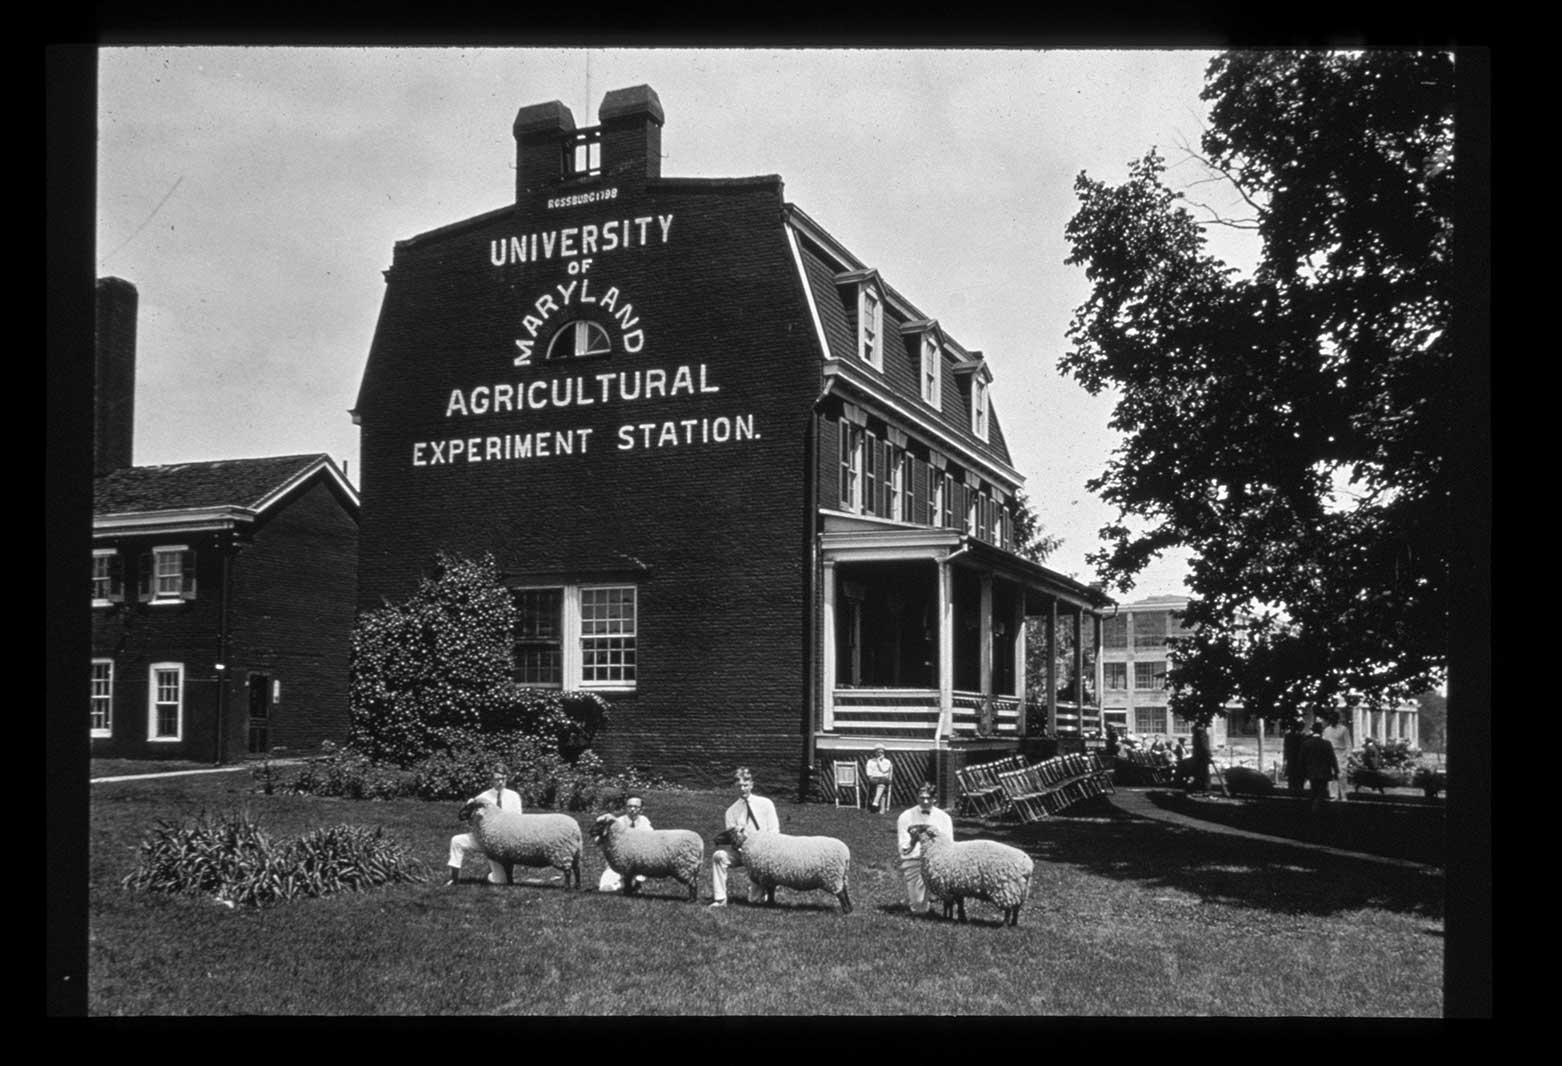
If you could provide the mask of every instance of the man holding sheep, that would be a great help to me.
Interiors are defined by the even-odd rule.
[[[506,787],[507,771],[504,766],[495,766],[492,773],[492,787],[476,796],[473,801],[489,798],[501,809],[522,813],[522,803],[519,794]],[[466,856],[470,853],[483,854],[483,849],[471,833],[462,833],[451,837],[448,862],[450,872],[447,885],[457,885]],[[502,884],[507,881],[503,865],[489,859],[490,868],[487,880],[491,884]]]
[[[947,840],[954,841],[954,830],[952,820],[946,812],[936,807],[936,788],[930,781],[921,786],[918,795],[918,805],[903,812],[898,819],[897,830],[901,866],[905,883],[909,910],[914,914],[926,914],[929,910],[926,885],[921,868],[921,840],[913,841],[910,830],[913,825],[931,825]]]
[[[648,831],[653,829],[651,821],[643,812],[643,796],[631,795],[626,798],[626,812],[614,821],[627,829]],[[606,866],[599,881],[599,892],[618,892],[622,890],[623,884],[622,877],[610,866]],[[645,876],[636,876],[635,881],[636,887],[646,881]]]
[[[765,797],[753,794],[753,779],[751,771],[746,767],[740,767],[734,775],[741,797],[726,810],[724,828],[731,829],[741,828],[747,833],[780,831],[779,820],[773,803]],[[727,874],[729,867],[743,865],[740,851],[736,847],[724,846],[715,849],[712,854],[713,909],[727,906]],[[764,893],[751,882],[748,893],[749,903],[763,902]]]

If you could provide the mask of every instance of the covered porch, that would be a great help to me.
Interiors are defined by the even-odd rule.
[[[1102,593],[997,547],[952,529],[870,527],[832,517],[820,537],[821,587],[819,619],[821,678],[814,738],[816,762],[822,770],[834,761],[860,757],[882,743],[896,766],[896,799],[911,798],[900,783],[948,777],[945,767],[979,758],[947,760],[940,752],[1012,753],[1030,741],[1079,737],[1086,723],[1101,721],[1096,665],[1099,659],[1101,609],[1112,602]]]

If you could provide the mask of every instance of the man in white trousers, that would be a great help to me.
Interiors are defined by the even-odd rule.
[[[650,819],[643,814],[644,797],[632,795],[626,799],[626,813],[615,819],[616,824],[633,831],[650,831],[653,827]],[[599,892],[619,892],[623,887],[622,876],[608,865],[604,870],[599,882]],[[647,878],[642,875],[635,878],[635,887],[645,882]]]
[[[935,806],[937,788],[930,782],[921,786],[918,795],[918,805],[903,812],[897,821],[897,834],[902,871],[905,882],[909,910],[914,914],[926,914],[929,910],[926,885],[921,872],[921,841],[912,842],[910,830],[913,825],[932,825],[941,836],[952,841],[954,837],[953,823],[948,813]]]
[[[753,779],[751,771],[746,767],[741,767],[734,773],[740,795],[739,799],[728,808],[725,815],[724,828],[742,828],[747,833],[780,831],[779,820],[773,803],[765,797],[753,794]],[[713,908],[727,907],[727,879],[729,867],[742,865],[741,854],[737,848],[724,846],[714,850],[712,856]],[[764,892],[750,882],[748,901],[754,903],[763,902]]]
[[[448,860],[449,872],[448,886],[459,883],[461,870],[468,853],[482,854],[482,850],[472,833],[462,833],[451,837]],[[496,766],[492,773],[492,787],[472,799],[476,800],[486,798],[495,802],[496,806],[507,810],[522,811],[522,803],[519,794],[506,787],[507,771],[503,766]],[[506,881],[503,865],[489,859],[489,873],[486,881],[491,884],[502,884]]]

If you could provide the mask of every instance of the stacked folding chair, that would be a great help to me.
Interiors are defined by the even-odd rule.
[[[1074,754],[1056,757],[1035,765],[1001,773],[999,779],[1010,805],[1025,823],[1052,816],[1083,801],[1112,791],[1109,772],[1101,761],[1093,755]]]
[[[965,767],[956,773],[961,789],[958,812],[984,818],[1003,811],[1007,803],[995,764],[982,764]]]

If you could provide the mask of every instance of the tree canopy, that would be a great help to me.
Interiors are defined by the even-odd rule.
[[[1078,176],[1079,210],[1067,226],[1071,264],[1083,267],[1093,291],[1075,314],[1060,367],[1093,394],[1112,388],[1119,395],[1111,423],[1125,438],[1090,488],[1119,510],[1092,562],[1103,579],[1123,590],[1154,557],[1175,546],[1191,550],[1189,638],[1172,652],[1173,705],[1184,714],[1207,715],[1232,698],[1272,715],[1335,699],[1395,700],[1433,687],[1446,668],[1449,553],[1447,445],[1450,426],[1454,72],[1451,54],[1425,51],[1234,51],[1215,58],[1205,75],[1210,124],[1202,139],[1203,162],[1237,190],[1252,216],[1219,222],[1255,229],[1262,246],[1256,269],[1244,274],[1213,256],[1184,196],[1166,185],[1163,158],[1152,149],[1118,186]]]

